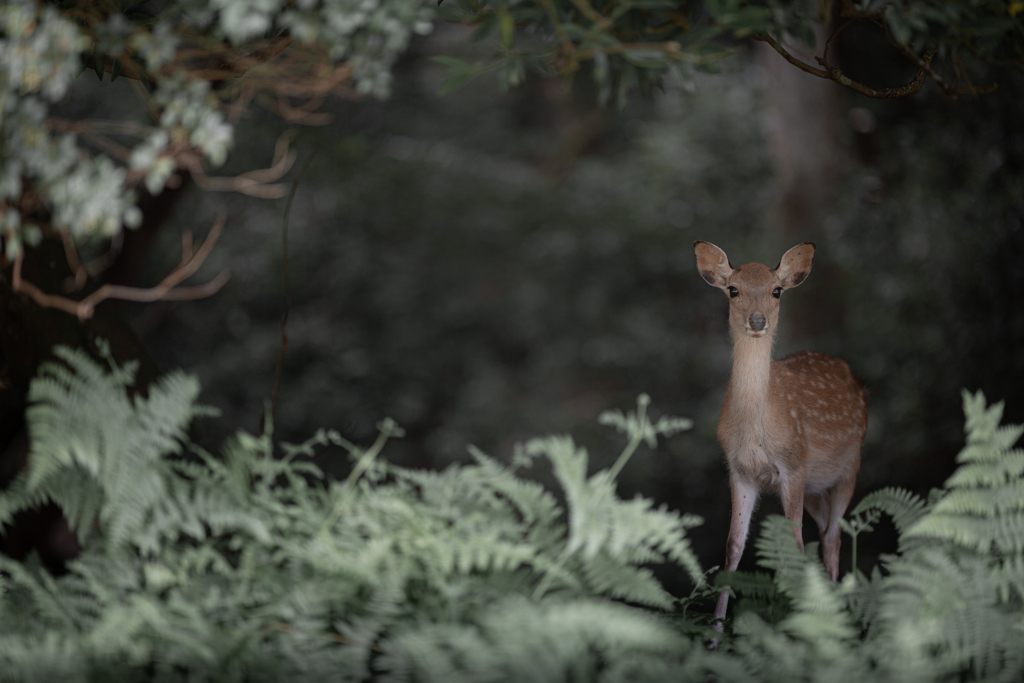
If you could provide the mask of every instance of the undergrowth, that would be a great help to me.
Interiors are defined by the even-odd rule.
[[[884,489],[863,499],[843,525],[854,544],[884,513],[893,516],[900,546],[867,575],[858,572],[832,584],[819,563],[815,544],[800,552],[784,517],[767,518],[756,545],[761,571],[717,576],[741,598],[718,651],[708,650],[710,616],[702,611],[715,593],[686,538],[701,519],[656,506],[648,498],[619,499],[614,480],[640,444],[690,428],[688,419],[649,420],[644,395],[633,412],[606,412],[600,420],[624,433],[627,443],[613,467],[590,473],[588,452],[566,435],[533,439],[518,447],[507,465],[471,447],[473,462],[436,472],[396,467],[380,456],[388,439],[402,435],[399,426],[385,419],[375,442],[364,448],[327,429],[301,445],[274,444],[269,427],[261,438],[239,431],[216,457],[188,440],[189,422],[214,412],[197,404],[198,381],[173,372],[149,388],[147,397],[128,397],[136,366],[101,368],[80,352],[61,348],[32,384],[28,416],[32,464],[0,498],[0,523],[8,523],[16,512],[50,500],[59,505],[85,549],[62,576],[51,576],[35,558],[24,564],[0,557],[0,681],[274,681],[705,681],[1012,681],[1024,675],[1024,452],[1012,449],[1024,428],[999,425],[1003,406],[964,392],[968,439],[955,474],[926,500],[900,489]],[[327,480],[307,457],[327,446],[338,446],[353,460],[345,481]],[[697,586],[689,596],[672,596],[650,569],[665,562],[683,568]],[[524,473],[540,459],[548,463],[562,492],[558,497]]]

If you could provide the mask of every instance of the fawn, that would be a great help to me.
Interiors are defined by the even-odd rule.
[[[770,490],[780,494],[786,518],[799,525],[805,507],[819,527],[826,570],[834,582],[837,578],[840,543],[839,523],[853,494],[867,422],[866,393],[844,361],[819,353],[799,352],[774,361],[771,354],[777,328],[781,292],[800,284],[809,274],[815,250],[814,243],[799,244],[786,252],[775,270],[756,262],[733,268],[724,251],[709,242],[696,241],[694,247],[698,270],[706,282],[725,291],[730,298],[729,329],[733,344],[733,366],[718,425],[718,437],[729,465],[732,509],[725,570],[736,570],[746,544],[751,516],[761,491]],[[719,595],[715,613],[715,629],[721,631],[728,604],[727,586]],[[793,527],[798,546],[803,549],[800,527]]]

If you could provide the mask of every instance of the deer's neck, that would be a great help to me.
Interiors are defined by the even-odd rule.
[[[767,413],[768,408],[774,334],[769,334],[759,338],[754,338],[744,334],[733,334],[733,366],[729,389],[731,410],[745,424],[759,424]]]

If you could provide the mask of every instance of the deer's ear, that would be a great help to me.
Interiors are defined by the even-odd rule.
[[[787,251],[782,258],[776,272],[781,281],[781,286],[785,289],[797,286],[803,282],[810,273],[816,247],[813,243],[808,242],[796,246]]]
[[[734,271],[725,252],[718,247],[708,242],[697,240],[694,244],[694,251],[696,258],[697,268],[703,278],[711,285],[720,288],[725,288],[727,280]]]

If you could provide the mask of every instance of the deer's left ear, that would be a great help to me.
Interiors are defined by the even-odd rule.
[[[782,258],[776,272],[781,281],[781,286],[785,289],[794,287],[802,283],[810,273],[815,250],[815,244],[808,242],[796,246],[787,251]]]
[[[694,242],[694,251],[698,270],[703,278],[711,285],[724,290],[728,280],[734,271],[725,252],[715,245],[699,240]]]

